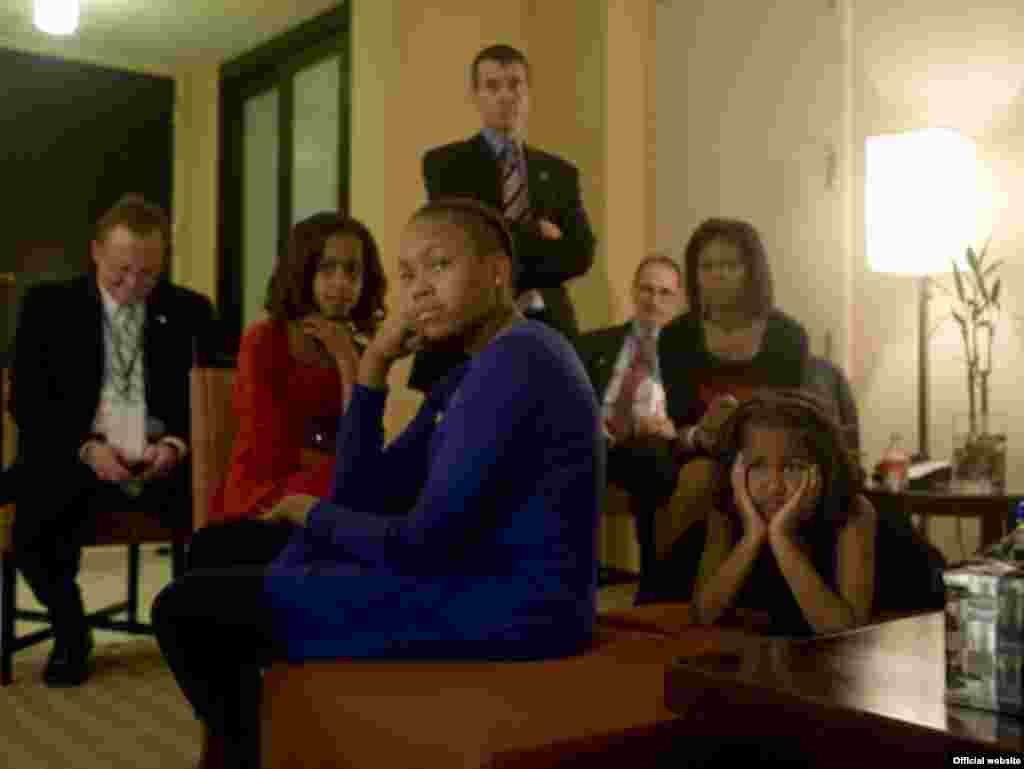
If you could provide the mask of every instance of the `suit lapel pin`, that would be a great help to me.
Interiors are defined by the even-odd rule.
[[[549,179],[549,173],[546,171],[542,170],[539,174],[539,179],[542,181],[547,182]]]

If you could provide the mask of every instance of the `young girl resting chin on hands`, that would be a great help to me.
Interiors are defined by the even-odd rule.
[[[738,408],[719,434],[717,452],[720,459],[715,482],[714,505],[706,522],[694,525],[668,553],[641,602],[690,599],[696,622],[721,623],[737,610],[763,616],[770,632],[792,635],[828,633],[864,624],[871,615],[874,590],[876,513],[869,501],[860,493],[860,475],[844,447],[839,428],[815,396],[796,390],[763,391]],[[695,584],[692,597],[681,593],[681,584]],[[703,550],[697,558],[695,545]]]

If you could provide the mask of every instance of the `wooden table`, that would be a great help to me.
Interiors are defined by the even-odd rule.
[[[990,545],[1006,534],[1008,522],[1013,518],[1017,504],[1024,500],[1024,492],[1016,490],[1001,494],[962,494],[949,491],[915,491],[893,492],[877,488],[865,490],[866,495],[880,512],[901,510],[911,519],[916,514],[920,519],[918,529],[922,535],[927,537],[927,521],[931,517],[979,518],[981,525],[981,547]]]
[[[687,732],[725,741],[748,740],[769,746],[784,746],[815,766],[953,766],[953,756],[1005,755],[1020,756],[1024,750],[1024,720],[1015,716],[945,705],[944,613],[934,612],[880,624],[838,635],[807,640],[752,638],[722,646],[722,651],[675,661],[666,672],[666,705],[688,723]]]

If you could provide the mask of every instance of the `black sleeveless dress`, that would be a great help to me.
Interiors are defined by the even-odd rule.
[[[739,590],[733,604],[735,608],[759,611],[767,614],[770,620],[765,632],[775,635],[810,637],[813,632],[782,573],[770,545],[765,544],[756,559],[746,581]],[[657,564],[642,577],[635,601],[636,605],[669,602],[685,602],[691,600],[707,536],[707,522],[701,521],[692,525]],[[827,520],[820,507],[813,517],[800,528],[800,535],[807,544],[809,558],[816,571],[832,590],[836,590],[836,547],[838,532],[834,523]]]

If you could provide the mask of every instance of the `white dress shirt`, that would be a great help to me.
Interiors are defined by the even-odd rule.
[[[660,376],[660,364],[657,358],[651,374],[642,381],[637,388],[633,406],[633,417],[650,416],[667,417],[666,395]],[[614,413],[614,405],[620,393],[625,375],[629,369],[638,348],[635,320],[631,325],[631,333],[627,336],[621,349],[605,394],[602,410],[602,423],[606,425]],[[655,340],[660,334],[660,328],[655,330]],[[607,435],[607,425],[605,431]]]

